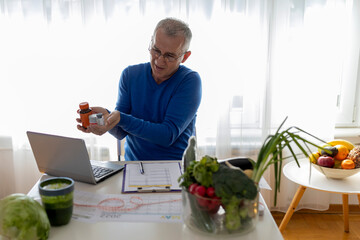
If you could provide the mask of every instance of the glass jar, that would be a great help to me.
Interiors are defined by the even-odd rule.
[[[225,235],[236,234],[240,235],[245,234],[253,230],[256,225],[258,217],[258,210],[259,200],[258,195],[254,200],[244,199],[237,199],[235,206],[224,205],[221,201],[221,199],[215,199],[192,194],[185,188],[182,189],[183,219],[186,226],[193,230],[207,234],[214,235]]]

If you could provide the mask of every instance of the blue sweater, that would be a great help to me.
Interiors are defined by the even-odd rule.
[[[125,151],[125,160],[181,160],[184,151],[187,146],[189,137],[195,134],[195,123],[197,110],[200,104],[202,91],[201,88],[201,80],[199,74],[182,65],[178,69],[171,78],[159,84],[156,83],[151,74],[151,68],[150,63],[136,65],[127,67],[122,73],[119,84],[118,98],[115,109],[120,112],[121,119],[117,126],[116,126],[108,132],[118,139],[122,139],[126,136]]]

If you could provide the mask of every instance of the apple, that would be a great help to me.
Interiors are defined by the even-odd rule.
[[[326,167],[332,168],[334,166],[335,162],[334,158],[330,156],[320,156],[317,161],[317,164],[321,166]]]

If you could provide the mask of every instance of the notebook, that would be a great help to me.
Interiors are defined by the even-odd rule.
[[[42,133],[27,131],[27,135],[36,161],[39,171],[54,176],[70,177],[74,180],[88,183],[95,184],[107,178],[120,171],[124,168],[124,164],[117,164],[106,161],[100,161],[90,160],[84,140],[82,139],[66,137]]]

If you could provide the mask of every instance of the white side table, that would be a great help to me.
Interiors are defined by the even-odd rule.
[[[344,179],[336,179],[328,178],[324,175],[313,168],[311,170],[311,179],[309,183],[310,169],[310,163],[308,159],[299,159],[300,166],[299,168],[295,161],[288,163],[284,166],[283,171],[284,175],[291,181],[295,183],[299,184],[298,189],[279,227],[279,231],[283,231],[286,227],[304,193],[307,188],[328,192],[342,194],[343,206],[344,228],[344,232],[349,232],[349,215],[348,198],[349,194],[357,194],[359,202],[360,204],[360,175],[359,173]]]

